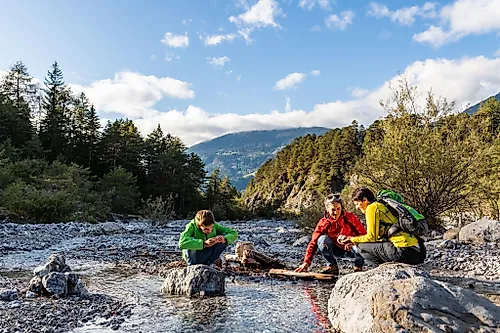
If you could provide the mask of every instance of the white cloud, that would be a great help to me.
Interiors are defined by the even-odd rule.
[[[152,54],[150,58],[151,61],[153,61],[157,59],[156,55]]]
[[[344,30],[346,29],[348,25],[352,24],[352,21],[355,15],[353,11],[348,10],[340,13],[340,16],[333,14],[326,18],[325,21],[326,26],[331,29],[337,29]]]
[[[186,48],[189,44],[189,38],[187,34],[183,35],[176,35],[170,32],[166,32],[165,35],[164,39],[161,40],[161,42],[169,47],[176,48]]]
[[[172,96],[182,98],[194,98],[194,93],[190,84],[170,78],[159,78],[126,72],[117,74],[113,79],[96,81],[89,86],[72,85],[75,92],[84,90],[99,111],[115,112],[132,118],[143,134],[148,135],[159,123],[165,132],[178,136],[189,145],[229,133],[242,131],[285,128],[305,126],[322,126],[331,128],[349,125],[354,118],[361,124],[368,125],[385,114],[378,102],[391,96],[388,81],[395,81],[397,77],[390,78],[387,82],[359,97],[344,101],[339,100],[315,105],[308,110],[294,110],[291,104],[288,110],[286,102],[283,111],[271,110],[267,113],[256,113],[244,115],[234,113],[212,114],[197,106],[191,105],[184,110],[173,109],[161,112],[154,108],[155,103],[167,96],[165,91],[169,90]],[[451,100],[456,100],[458,109],[465,107],[468,103],[473,104],[500,91],[500,58],[473,57],[455,60],[441,59],[431,59],[415,62],[407,66],[403,71],[410,84],[418,86],[423,98],[419,99],[422,105],[426,93],[431,87],[436,95],[446,97]]]
[[[251,42],[251,33],[256,29],[268,27],[281,28],[279,24],[276,21],[276,17],[280,16],[284,16],[283,12],[276,0],[260,0],[251,7],[250,7],[245,3],[241,5],[247,11],[237,16],[233,16],[229,17],[229,21],[237,25],[239,28],[238,32],[248,43]]]
[[[192,84],[168,77],[147,76],[136,72],[123,71],[115,74],[114,78],[96,81],[88,85],[81,85],[75,84],[69,85],[75,93],[84,92],[99,111],[119,113],[129,117],[145,117],[151,114],[153,106],[159,101],[166,97],[181,99],[191,99],[195,97],[195,92],[190,88]]]
[[[317,4],[321,9],[326,10],[330,10],[331,8],[331,2],[335,2],[334,0],[330,1],[331,0],[300,0],[299,3],[299,7],[304,8],[302,9],[312,10],[313,7]]]
[[[500,57],[500,47],[494,54],[496,57]]]
[[[224,57],[214,58],[207,58],[207,61],[215,68],[223,68],[226,63],[230,61],[230,58],[226,56],[222,56]]]
[[[207,36],[204,40],[204,45],[207,46],[212,46],[220,44],[225,41],[228,42],[232,42],[236,37],[236,35],[234,34],[229,34],[225,35],[217,35]]]
[[[238,24],[250,26],[257,28],[271,26],[277,28],[281,26],[275,21],[275,17],[281,15],[282,11],[278,4],[276,0],[259,0],[256,4],[249,8],[245,13],[241,14],[236,17],[232,15],[229,19],[229,21]]]
[[[451,4],[443,7],[439,13],[440,25],[432,25],[425,31],[414,35],[413,39],[418,42],[423,43],[427,43],[437,48],[444,44],[454,42],[468,35],[479,35],[494,32],[500,32],[500,0],[457,0]]]
[[[285,101],[285,112],[290,112],[291,110],[291,101],[289,97],[287,95]]]
[[[351,93],[352,96],[356,98],[362,97],[366,95],[368,92],[369,91],[364,89],[358,88],[354,88]]]
[[[389,17],[393,22],[397,22],[401,25],[408,26],[412,25],[415,21],[416,17],[419,16],[425,18],[433,18],[437,16],[435,9],[436,3],[431,2],[427,2],[422,6],[417,6],[405,7],[392,11],[385,5],[375,2],[371,2],[367,15],[376,17],[380,18],[385,17]]]
[[[238,75],[236,79],[238,81],[240,81],[242,76],[243,75]]]
[[[316,25],[312,27],[311,30],[313,32],[321,32],[321,27],[318,25]]]
[[[192,21],[192,19],[184,19],[183,21],[182,19],[182,24],[186,26],[190,26],[189,25]]]
[[[305,80],[305,79],[307,75],[303,73],[296,72],[288,74],[285,78],[277,81],[273,89],[276,90],[285,90],[290,89],[296,86]]]
[[[166,52],[165,60],[166,62],[170,62],[175,58],[179,60],[180,58],[181,57],[177,55],[172,52]]]
[[[320,70],[313,70],[309,73],[314,76],[319,76],[320,74]]]

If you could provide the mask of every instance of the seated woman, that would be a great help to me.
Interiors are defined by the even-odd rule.
[[[318,248],[328,265],[320,272],[329,274],[338,275],[339,270],[335,256],[344,256],[355,257],[355,271],[361,271],[364,262],[362,257],[352,252],[352,244],[341,244],[336,240],[340,235],[351,236],[366,235],[366,230],[357,217],[353,214],[344,210],[343,203],[339,194],[332,194],[325,198],[325,213],[324,217],[320,219],[313,233],[312,238],[308,245],[304,261],[295,271],[300,272],[307,271],[311,264],[314,255]]]
[[[397,217],[392,214],[385,205],[376,201],[374,193],[367,188],[359,188],[354,193],[352,198],[357,208],[365,213],[367,229],[366,235],[354,237],[349,236],[338,239],[344,244],[354,244],[356,252],[360,254],[364,259],[372,262],[378,265],[387,262],[397,262],[409,264],[417,264],[421,262],[420,253],[420,246],[417,238],[403,231],[399,232],[388,238],[385,235],[388,229],[397,221]]]

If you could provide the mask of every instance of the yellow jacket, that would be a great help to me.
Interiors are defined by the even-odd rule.
[[[367,231],[366,235],[354,237],[351,238],[351,242],[355,244],[371,242],[382,242],[386,240],[384,236],[386,232],[398,219],[388,210],[386,206],[378,202],[374,202],[367,206],[365,213],[367,227]],[[418,245],[418,241],[417,238],[405,232],[398,232],[387,240],[393,243],[395,247],[410,247]]]

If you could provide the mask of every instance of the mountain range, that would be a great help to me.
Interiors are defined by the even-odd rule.
[[[243,190],[257,170],[265,161],[271,158],[284,147],[292,142],[295,138],[304,136],[308,134],[322,135],[331,129],[320,127],[301,127],[297,128],[274,130],[262,130],[250,131],[227,134],[217,138],[197,144],[189,148],[187,152],[193,152],[200,156],[206,167],[206,170],[210,173],[216,169],[220,170],[221,175],[227,175],[235,187],[239,190]]]
[[[274,157],[276,153],[289,144],[296,138],[309,134],[322,135],[331,129],[321,127],[302,127],[276,130],[261,130],[240,132],[227,134],[195,145],[189,148],[187,152],[193,152],[200,156],[206,167],[206,171],[210,173],[216,169],[220,170],[221,175],[229,177],[233,185],[239,190],[243,190],[254,175],[258,168],[267,160]],[[476,113],[481,105],[486,100],[484,100],[468,108],[464,112],[470,115]],[[500,92],[493,97],[500,101]]]
[[[483,103],[488,99],[492,97],[500,101],[500,91],[499,93],[484,100],[468,108],[463,112],[471,115],[475,114],[479,109],[482,103]]]

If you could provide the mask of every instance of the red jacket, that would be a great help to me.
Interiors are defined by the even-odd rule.
[[[308,245],[305,257],[304,262],[311,264],[313,257],[316,252],[318,238],[322,235],[328,235],[333,241],[337,247],[345,250],[345,244],[341,244],[337,242],[337,237],[340,235],[353,236],[366,235],[366,229],[355,215],[349,212],[344,212],[337,220],[335,220],[327,214],[319,221],[313,233],[312,238]]]

